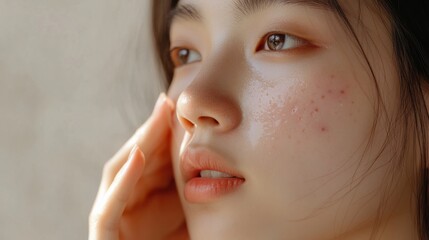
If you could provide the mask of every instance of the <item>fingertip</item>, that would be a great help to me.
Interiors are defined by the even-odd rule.
[[[171,111],[175,110],[175,104],[173,100],[169,97],[166,95],[165,96],[165,101],[168,106],[169,106],[170,110],[173,110]]]
[[[136,130],[134,134],[128,141],[123,151],[121,151],[121,157],[126,159],[139,150],[141,155],[143,156],[143,151],[146,155],[150,156],[157,147],[164,143],[169,135],[173,125],[173,121],[175,116],[175,106],[173,101],[164,94],[166,93],[161,93],[155,108],[152,113],[143,125],[142,125]],[[142,150],[138,149],[133,145],[138,144]]]
[[[154,118],[158,118],[163,116],[165,115],[167,111],[167,116],[171,118],[171,116],[175,111],[175,105],[174,101],[170,98],[163,92],[159,95],[157,102],[156,100],[156,102],[152,115]]]
[[[168,119],[168,126],[171,128],[169,129],[173,128],[174,124],[173,125],[175,115],[176,113],[175,109],[176,107],[174,102],[171,98],[166,95],[165,98],[165,102],[167,106],[168,111],[167,115]]]
[[[166,100],[166,98],[167,98],[165,93],[163,91],[158,97],[158,98],[155,104],[154,111],[155,112],[157,112],[162,106]]]
[[[175,105],[173,100],[167,96],[165,92],[161,92],[157,100],[154,108],[154,112],[156,112],[162,108],[164,106],[162,105],[167,105],[169,109],[171,111],[175,109]]]
[[[175,116],[175,105],[174,101],[163,92],[162,92],[159,97],[155,105],[155,107],[153,113],[151,117],[153,121],[158,123],[162,121],[168,124],[164,125],[167,126],[171,129],[173,125],[173,120]]]

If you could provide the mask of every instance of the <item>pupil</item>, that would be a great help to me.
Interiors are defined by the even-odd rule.
[[[182,49],[180,50],[179,50],[178,54],[179,60],[181,64],[186,64],[189,56],[189,50],[187,49]]]
[[[272,34],[274,35],[270,35],[268,39],[268,43],[267,44],[270,50],[280,50],[283,46],[285,39],[285,35],[283,34]]]

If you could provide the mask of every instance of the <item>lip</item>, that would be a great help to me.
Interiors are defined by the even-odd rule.
[[[228,162],[222,156],[207,148],[203,147],[188,147],[182,154],[180,160],[180,168],[185,182],[184,193],[185,198],[188,202],[195,203],[205,203],[210,202],[235,191],[246,181],[243,175],[233,168],[229,166]],[[232,178],[204,178],[200,177],[200,172],[203,170],[212,170],[226,173],[235,177]]]

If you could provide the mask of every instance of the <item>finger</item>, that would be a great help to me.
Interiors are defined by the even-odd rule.
[[[159,190],[167,189],[172,182],[174,182],[174,177],[172,167],[170,163],[164,167],[159,169],[156,173],[147,175],[147,170],[146,166],[142,177],[138,181],[135,187],[135,191],[132,194],[128,202],[127,208],[131,208],[131,209],[145,201],[148,196],[155,191],[155,192],[159,192]]]
[[[167,233],[175,232],[185,221],[183,209],[178,195],[173,182],[169,187],[169,188],[161,190],[147,197],[144,201],[128,210],[129,204],[125,210],[123,220],[120,231],[124,233],[124,239],[160,239],[160,234],[165,238]],[[136,232],[140,232],[139,237],[133,236]],[[146,227],[147,231],[142,232],[141,227]]]
[[[140,127],[139,127],[135,133],[127,142],[117,153],[113,158],[125,158],[128,156],[129,152],[134,144],[138,144],[141,149],[146,155],[152,153],[159,145],[165,138],[166,135],[170,132],[171,128],[172,117],[174,109],[174,104],[171,99],[166,96],[165,93],[161,93],[154,108],[153,112],[146,122]]]
[[[94,207],[90,221],[90,230],[92,233],[93,238],[89,239],[114,239],[118,237],[120,223],[121,217],[127,204],[127,202],[137,182],[141,175],[144,168],[144,158],[143,154],[137,145],[135,145],[127,161],[120,170],[114,179],[112,183],[104,195],[102,196],[100,201]]]
[[[143,152],[148,160],[150,155],[156,150],[158,149],[160,145],[166,143],[166,139],[168,135],[171,131],[171,127],[172,117],[174,109],[174,103],[164,94],[166,93],[161,93],[158,99],[153,112],[147,120],[112,158],[112,165],[115,165],[116,162],[119,166],[117,169],[123,164],[131,149],[136,143]]]
[[[126,160],[133,145],[137,144],[144,153],[145,153],[146,159],[150,159],[153,152],[160,146],[167,143],[168,136],[171,130],[170,124],[174,108],[172,101],[166,97],[163,92],[158,99],[154,110],[152,114],[148,119],[136,132],[133,137],[129,139],[125,145],[106,163],[103,172],[103,176],[97,196],[104,194],[109,187],[113,180],[113,179]],[[150,161],[148,161],[148,162],[150,166]]]

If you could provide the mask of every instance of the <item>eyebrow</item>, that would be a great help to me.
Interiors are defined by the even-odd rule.
[[[179,4],[176,8],[172,9],[169,13],[168,19],[172,22],[176,20],[176,19],[191,20],[197,21],[202,21],[203,19],[200,13],[194,5],[190,4]]]
[[[236,19],[240,19],[246,16],[250,15],[267,8],[278,5],[288,5],[292,4],[309,6],[313,8],[332,10],[332,8],[328,1],[324,0],[234,0],[234,9],[233,9]],[[185,20],[189,20],[199,22],[203,22],[203,17],[198,9],[194,5],[190,4],[178,4],[175,8],[170,11],[168,15],[169,21],[171,23],[179,19]]]

